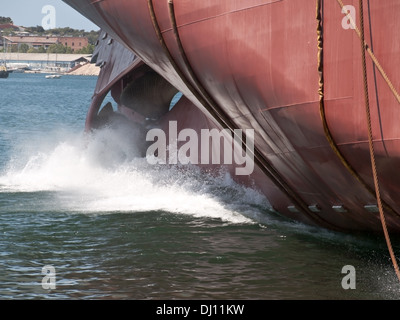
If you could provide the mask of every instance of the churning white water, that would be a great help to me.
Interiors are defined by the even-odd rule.
[[[11,192],[55,191],[58,204],[65,210],[81,212],[135,212],[164,211],[179,214],[187,214],[199,217],[210,217],[233,223],[252,223],[258,212],[255,208],[268,209],[268,201],[256,191],[236,184],[228,173],[222,170],[212,175],[207,175],[198,168],[187,165],[173,166],[149,164],[146,158],[139,157],[134,142],[134,138],[127,128],[120,127],[118,130],[106,128],[87,134],[63,134],[63,138],[51,134],[41,138],[39,146],[32,150],[29,141],[19,147],[18,158],[11,159],[5,171],[0,177],[0,190]]]
[[[383,239],[338,234],[294,223],[270,213],[268,201],[256,191],[236,184],[230,175],[222,170],[209,176],[195,167],[181,166],[152,165],[137,153],[133,128],[103,129],[88,135],[82,133],[87,111],[96,82],[96,77],[66,77],[50,82],[41,74],[11,74],[9,78],[1,83],[2,101],[0,108],[0,245],[0,298],[9,299],[205,299],[399,299],[399,290]],[[42,289],[42,267],[52,265],[57,271],[57,290]],[[341,271],[347,264],[356,268],[356,290],[344,290],[341,284],[344,276]],[[397,240],[393,247],[400,247]]]

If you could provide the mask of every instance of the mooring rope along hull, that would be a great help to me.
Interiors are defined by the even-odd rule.
[[[381,232],[382,228],[371,163],[368,133],[368,121],[365,113],[363,63],[360,41],[360,10],[357,1],[302,1],[289,2],[285,1],[259,0],[241,2],[227,1],[112,1],[64,0],[103,29],[98,48],[103,57],[96,62],[102,68],[87,122],[88,130],[97,117],[105,94],[111,91],[119,112],[133,123],[139,123],[143,128],[143,136],[152,129],[163,130],[168,147],[171,124],[176,122],[176,163],[180,164],[190,158],[192,163],[209,168],[227,167],[238,181],[255,186],[269,198],[272,209],[292,219],[341,231],[368,231]],[[400,190],[400,134],[397,123],[400,113],[397,84],[400,80],[400,75],[394,67],[400,63],[400,48],[396,32],[400,27],[397,15],[400,11],[400,2],[389,1],[370,1],[363,8],[367,82],[370,108],[372,138],[381,199],[384,207],[387,227],[390,232],[400,232],[400,203],[397,196]],[[221,159],[213,161],[210,151],[207,165],[201,155],[201,132],[216,129],[221,140],[217,146]],[[235,175],[234,153],[240,151],[254,161],[254,169],[246,175]],[[178,91],[184,96],[172,107],[167,103]],[[145,149],[152,145],[156,158],[158,150],[156,140],[146,141]],[[224,163],[225,150],[232,151],[232,157]],[[231,138],[225,147],[224,133]],[[394,27],[386,28],[388,20]]]

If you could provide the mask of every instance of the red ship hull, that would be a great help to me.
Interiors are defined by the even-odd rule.
[[[306,0],[296,1],[260,0],[234,1],[228,0],[210,1],[176,0],[172,1],[130,0],[63,0],[99,26],[107,33],[102,35],[102,68],[95,97],[87,118],[87,128],[92,127],[105,94],[111,89],[121,112],[137,122],[140,118],[120,101],[120,95],[129,80],[140,78],[140,67],[143,63],[160,75],[184,95],[177,105],[159,120],[159,126],[165,128],[170,120],[176,120],[179,128],[192,128],[198,131],[205,128],[254,129],[254,172],[248,176],[235,177],[242,182],[255,185],[269,200],[273,209],[292,219],[341,231],[382,231],[381,222],[372,169],[365,96],[368,92],[376,171],[388,229],[392,232],[400,232],[400,127],[397,120],[400,116],[400,107],[396,90],[400,85],[400,74],[394,67],[400,64],[400,41],[396,33],[400,28],[400,20],[395,18],[400,11],[400,2],[393,0],[369,0],[362,13],[358,9],[358,1],[350,0],[346,2],[348,15],[342,12],[342,1],[324,1]],[[366,76],[364,75],[359,23],[361,16],[365,19],[366,64]]]

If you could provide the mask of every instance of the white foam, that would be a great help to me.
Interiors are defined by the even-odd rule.
[[[228,174],[222,172],[216,176],[205,175],[198,168],[185,165],[180,166],[150,165],[145,158],[138,157],[131,136],[124,130],[116,131],[108,128],[97,131],[88,137],[74,134],[70,135],[55,143],[42,141],[42,146],[33,151],[31,147],[25,147],[31,153],[20,159],[16,157],[10,161],[8,168],[0,178],[0,192],[19,192],[56,191],[59,204],[63,209],[80,212],[144,212],[161,210],[178,214],[187,214],[199,217],[211,217],[234,223],[254,223],[252,219],[258,214],[256,206],[264,208],[269,205],[265,198],[255,191],[236,184]]]

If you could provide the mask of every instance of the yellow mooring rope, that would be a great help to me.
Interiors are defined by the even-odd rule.
[[[336,155],[345,167],[353,176],[372,196],[376,197],[376,193],[374,188],[369,186],[341,152],[331,133],[326,117],[324,98],[324,76],[323,51],[324,47],[323,43],[322,10],[322,0],[317,0],[316,12],[317,12],[316,18],[318,23],[317,25],[318,45],[318,62],[319,84],[318,95],[319,93],[319,100],[320,114],[324,130],[325,136],[330,146]],[[400,216],[393,208],[382,199],[380,199],[385,210],[389,211],[394,215]],[[360,32],[351,16],[348,16],[358,36],[360,36]],[[343,8],[343,4],[341,0],[337,0],[342,9]],[[371,51],[372,56],[371,57],[373,61],[377,61],[377,60]],[[383,68],[382,71],[384,73]]]
[[[365,37],[364,39],[364,43],[365,49],[368,53],[374,64],[387,84],[392,93],[399,104],[400,104],[400,95],[396,89],[383,68],[369,46],[365,43]],[[346,14],[346,15],[350,22],[352,26],[352,27],[360,38],[361,38],[361,32],[359,28],[357,26],[351,14],[347,13]],[[343,11],[344,5],[342,0],[337,0],[337,1]]]
[[[400,281],[400,273],[396,258],[394,254],[386,224],[384,212],[380,192],[380,188],[375,159],[375,155],[374,151],[372,130],[369,100],[368,83],[366,61],[366,57],[365,53],[366,49],[364,29],[364,21],[363,4],[363,0],[359,0],[360,20],[360,38],[361,42],[362,62],[363,72],[364,88],[365,104],[367,120],[368,130],[368,135],[371,163],[374,181],[376,196],[377,201],[380,215],[380,218],[384,233],[387,245],[391,258],[396,274]]]
[[[398,102],[400,103],[400,96],[374,54],[365,41],[363,4],[362,0],[359,0],[359,5],[361,20],[361,31],[357,26],[352,16],[348,12],[346,15],[351,23],[361,42],[364,89],[366,113],[367,117],[368,133],[371,163],[374,181],[375,189],[369,187],[347,161],[341,153],[331,134],[325,117],[324,98],[324,84],[323,57],[322,4],[323,0],[317,0],[317,17],[318,25],[317,29],[318,37],[318,64],[319,80],[320,112],[324,127],[325,134],[333,150],[345,166],[368,191],[376,197],[378,205],[382,227],[390,255],[397,276],[400,281],[400,273],[396,258],[393,251],[385,219],[384,208],[393,213],[398,215],[381,197],[373,144],[373,139],[369,103],[368,84],[365,52],[367,52]],[[336,0],[343,12],[344,5],[342,0]]]

